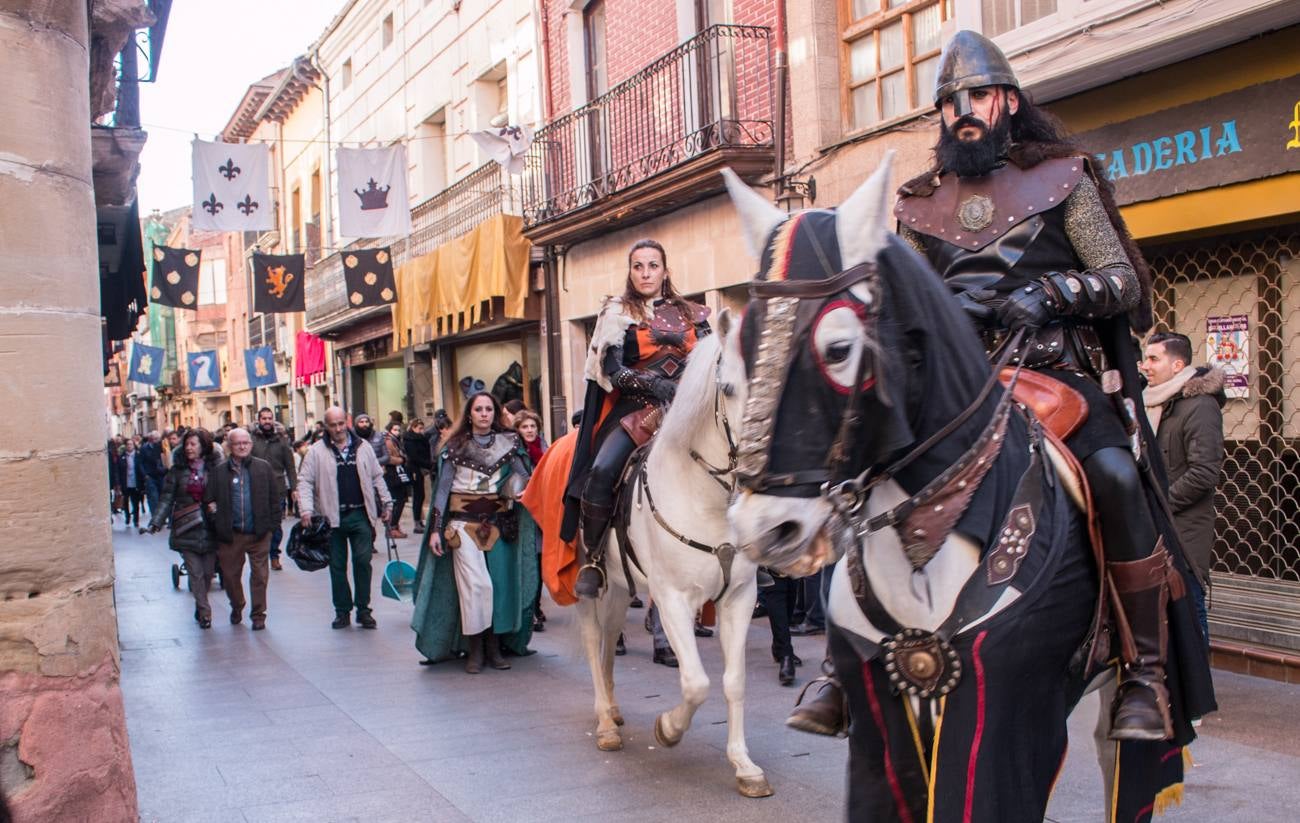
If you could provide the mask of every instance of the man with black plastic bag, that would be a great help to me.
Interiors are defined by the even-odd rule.
[[[356,607],[357,622],[362,628],[375,629],[377,625],[370,608],[372,570],[371,557],[375,535],[390,518],[392,502],[378,459],[369,442],[348,430],[345,414],[341,408],[331,407],[323,415],[328,436],[312,445],[303,460],[298,477],[299,504],[302,526],[308,529],[315,514],[328,518],[331,528],[330,572],[333,602],[336,614],[332,627],[340,630],[350,625],[351,610]],[[349,588],[347,576],[349,549],[355,590]]]

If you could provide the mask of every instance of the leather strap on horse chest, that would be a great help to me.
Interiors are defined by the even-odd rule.
[[[871,624],[887,635],[876,643],[866,641],[853,644],[869,660],[883,655],[887,673],[896,689],[924,698],[944,695],[957,685],[961,676],[960,660],[950,641],[965,627],[989,612],[1015,577],[1032,544],[1037,528],[1036,516],[1042,503],[1044,473],[1042,449],[1036,448],[1019,484],[994,545],[986,554],[978,570],[967,579],[948,617],[933,632],[903,626],[885,609],[864,570],[861,544],[846,556],[846,568],[856,602]]]
[[[637,478],[637,493],[644,496],[653,517],[662,529],[683,544],[713,555],[719,562],[723,577],[723,585],[717,596],[713,600],[719,600],[730,586],[732,566],[736,552],[735,547],[728,541],[715,546],[702,543],[686,536],[672,527],[661,514],[655,505],[648,483],[648,477],[645,462],[642,462]]]

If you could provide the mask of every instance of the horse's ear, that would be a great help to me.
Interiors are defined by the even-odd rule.
[[[729,308],[725,307],[720,310],[717,319],[718,331],[723,338],[727,337],[730,333],[732,321],[731,313]]]
[[[787,219],[789,215],[748,186],[729,168],[723,167],[722,173],[728,192],[738,213],[747,245],[751,253],[756,260],[761,258],[772,230]]]
[[[874,259],[885,246],[889,229],[891,191],[889,187],[894,150],[886,152],[876,171],[843,203],[837,208],[836,229],[840,249],[841,265],[845,270]]]

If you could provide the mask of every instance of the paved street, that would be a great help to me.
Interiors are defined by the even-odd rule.
[[[781,724],[796,692],[779,686],[769,657],[766,621],[756,621],[749,642],[748,730],[750,751],[776,789],[775,797],[751,801],[738,796],[725,754],[725,716],[717,640],[701,640],[714,688],[683,743],[671,751],[656,747],[650,731],[654,716],[678,701],[676,672],[650,663],[650,639],[638,625],[644,613],[633,609],[628,624],[629,655],[617,661],[620,702],[627,720],[624,752],[601,753],[593,745],[590,679],[579,648],[572,610],[550,607],[548,630],[532,643],[538,654],[514,661],[514,670],[467,676],[457,663],[418,667],[405,605],[376,596],[377,631],[332,631],[327,572],[304,573],[291,566],[272,574],[267,632],[253,634],[247,624],[230,627],[222,591],[214,592],[214,627],[204,633],[193,621],[190,595],[172,589],[165,535],[139,536],[114,528],[124,694],[143,821],[357,821],[716,820],[833,820],[842,817],[845,743],[791,732]],[[1230,821],[1294,819],[1300,759],[1299,688],[1220,672],[1221,714],[1206,720],[1184,806],[1168,819]],[[1099,785],[1085,708],[1072,720],[1072,751],[1049,817],[1059,822],[1100,820]],[[796,639],[797,650],[810,677],[819,658],[820,638]],[[415,561],[416,542],[407,540],[405,558]]]

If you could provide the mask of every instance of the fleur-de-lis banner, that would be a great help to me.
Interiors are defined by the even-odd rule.
[[[368,238],[403,236],[410,233],[411,227],[406,184],[407,162],[405,147],[400,145],[377,149],[360,149],[338,148],[336,154],[339,184],[340,234],[345,237]]]
[[[384,248],[343,251],[342,256],[348,301],[351,306],[362,307],[395,303],[397,298],[390,248]]]
[[[187,353],[188,386],[192,392],[221,391],[221,367],[218,352],[214,350]]]
[[[132,349],[129,373],[129,380],[147,385],[156,386],[162,382],[162,374],[165,356],[165,349],[135,342]]]
[[[201,251],[157,245],[153,247],[153,253],[150,302],[162,305],[197,310],[199,267]]]
[[[269,147],[264,144],[235,144],[194,140],[193,145],[193,177],[194,195],[191,222],[195,229],[215,231],[268,230],[274,228],[274,207],[269,184]]]
[[[254,310],[261,313],[286,313],[305,311],[304,292],[305,259],[303,254],[277,255],[253,253],[253,264]]]
[[[272,347],[268,346],[263,346],[246,350],[244,354],[248,387],[255,388],[278,383]]]

